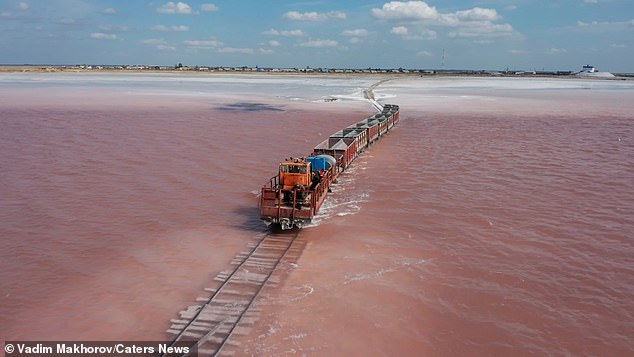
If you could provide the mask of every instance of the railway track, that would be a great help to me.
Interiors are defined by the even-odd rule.
[[[192,348],[201,356],[226,356],[234,355],[239,345],[231,340],[232,336],[249,334],[252,325],[259,319],[259,310],[254,305],[259,294],[265,286],[275,286],[279,281],[272,275],[284,261],[294,262],[301,253],[304,243],[298,239],[299,231],[288,234],[267,233],[248,245],[251,250],[239,253],[232,262],[234,269],[222,272],[215,277],[216,286],[203,289],[207,295],[197,298],[198,303],[180,312],[180,318],[171,320],[171,327],[166,331],[174,336],[170,346],[184,346]]]
[[[373,84],[369,87],[368,88],[363,90],[364,98],[368,100],[374,107],[377,111],[381,112],[384,108],[376,101],[373,90],[380,85],[386,82],[397,79],[398,78],[388,78],[377,82]]]
[[[198,303],[180,312],[180,318],[171,320],[171,325],[167,332],[175,336],[169,347],[195,347],[191,350],[202,356],[235,355],[239,347],[232,335],[247,335],[258,318],[259,312],[255,304],[258,296],[265,286],[275,286],[278,282],[273,274],[285,259],[295,261],[301,253],[304,243],[298,239],[299,231],[289,234],[266,233],[256,238],[257,242],[251,243],[249,251],[240,253],[232,262],[234,269],[219,273],[215,278],[216,286],[203,289],[206,295],[196,299]],[[372,85],[363,92],[364,96],[380,113],[384,108],[375,99],[373,91],[376,87],[395,78],[386,78]],[[389,130],[391,122],[384,117],[380,122],[373,123],[376,136]],[[398,114],[389,113],[391,120]]]

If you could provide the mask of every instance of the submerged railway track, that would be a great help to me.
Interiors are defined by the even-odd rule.
[[[259,310],[254,306],[258,296],[265,286],[275,286],[279,281],[272,275],[286,260],[293,262],[300,256],[304,242],[298,239],[299,231],[284,234],[266,233],[257,241],[250,243],[250,250],[237,255],[232,262],[234,269],[219,273],[214,280],[217,285],[203,289],[207,295],[197,298],[198,303],[180,312],[180,318],[171,320],[171,325],[167,332],[173,336],[170,346],[190,347],[190,351],[197,351],[199,356],[230,356],[236,354],[239,345],[231,340],[232,335],[248,335],[254,322],[258,320]],[[196,355],[191,352],[182,355]]]

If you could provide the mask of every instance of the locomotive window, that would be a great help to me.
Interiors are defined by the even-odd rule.
[[[280,165],[280,171],[283,173],[300,173],[305,174],[306,172],[306,166],[290,165]]]

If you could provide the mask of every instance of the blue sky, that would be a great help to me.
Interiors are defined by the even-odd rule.
[[[591,64],[602,70],[617,72],[634,72],[634,0],[487,0],[405,1],[315,0],[297,1],[195,0],[173,1],[121,0],[0,0],[0,64],[132,64],[234,66],[389,68],[416,68],[578,70],[585,64]]]

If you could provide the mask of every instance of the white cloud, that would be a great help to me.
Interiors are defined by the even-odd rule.
[[[192,14],[192,9],[187,3],[181,2],[175,3],[170,1],[160,7],[156,9],[157,12],[165,14]]]
[[[509,36],[513,34],[513,29],[511,25],[507,24],[493,24],[489,22],[484,22],[471,25],[466,25],[455,31],[450,32],[449,35],[451,37],[468,38],[475,37],[500,37]]]
[[[176,47],[167,45],[158,45],[155,47],[159,50],[164,51],[176,51]]]
[[[391,31],[389,32],[392,34],[401,36],[405,36],[409,34],[409,31],[407,27],[403,26],[398,26],[396,27],[392,27]]]
[[[333,11],[335,12],[330,12],[327,14],[329,18],[342,19],[346,19],[347,17],[347,16],[344,12],[338,11]]]
[[[395,35],[400,36],[407,40],[434,40],[438,37],[436,31],[431,30],[427,29],[423,29],[416,33],[411,33],[407,27],[403,26],[398,26],[391,29],[390,33]]]
[[[432,53],[428,51],[421,51],[416,54],[419,57],[432,57],[434,56],[433,53]]]
[[[619,21],[613,22],[603,21],[601,22],[597,21],[585,22],[581,21],[577,21],[577,27],[592,30],[616,31],[620,30],[629,29],[634,26],[634,19],[627,21]]]
[[[416,39],[434,40],[437,39],[437,32],[432,30],[425,29],[420,32],[420,36],[419,34]]]
[[[176,49],[175,47],[168,44],[165,40],[161,39],[147,39],[145,40],[140,41],[143,45],[153,46],[157,49],[163,51],[175,51]]]
[[[215,4],[209,3],[205,4],[201,4],[200,9],[204,12],[213,12],[218,11],[218,7]]]
[[[189,26],[183,25],[176,25],[168,27],[169,26],[161,25],[156,25],[151,28],[151,30],[155,31],[164,32],[172,31],[177,32],[185,32],[190,30]]]
[[[221,53],[225,53],[232,54],[236,53],[245,54],[253,54],[254,50],[250,48],[238,48],[226,47],[222,47],[224,48],[220,48],[215,52]]]
[[[102,12],[102,13],[107,14],[116,14],[116,9],[112,8],[105,8]]]
[[[330,47],[336,47],[338,44],[338,42],[333,40],[316,40],[312,41],[309,41],[301,43],[300,46],[305,47],[313,47],[317,48]]]
[[[370,33],[365,29],[356,29],[354,30],[346,30],[341,33],[344,36],[353,36],[355,37],[366,36]]]
[[[627,48],[627,46],[623,44],[611,44],[610,47],[613,48],[618,48],[620,49]]]
[[[502,18],[496,10],[477,7],[465,10],[461,10],[451,13],[441,13],[434,7],[430,6],[424,1],[392,1],[384,4],[382,8],[373,8],[372,12],[375,18],[388,21],[401,22],[407,21],[411,25],[420,25],[456,28],[448,35],[452,37],[483,37],[488,38],[513,35],[514,31],[510,24],[497,24],[493,22]],[[412,35],[407,39],[437,39],[437,32],[430,30],[424,30],[420,35]],[[409,36],[403,33],[402,24],[393,28],[393,34],[404,36]]]
[[[281,45],[279,41],[273,40],[272,40],[268,41],[268,43],[269,45],[274,47],[279,46]]]
[[[584,0],[584,3],[592,4],[596,4],[600,2],[597,0]]]
[[[519,55],[523,54],[527,54],[528,52],[524,50],[522,50],[512,49],[508,51],[512,54]]]
[[[595,21],[589,23],[581,21],[577,21],[577,26],[579,27],[583,27],[594,26],[599,25],[599,22]]]
[[[485,9],[476,7],[468,10],[458,11],[457,10],[456,14],[459,19],[474,21],[493,21],[499,19],[500,17],[495,9]]]
[[[92,39],[107,40],[115,40],[118,38],[116,34],[109,34],[105,33],[95,32],[96,33],[91,33],[90,36]]]
[[[24,2],[19,2],[16,7],[19,10],[25,11],[29,9],[30,7],[30,5],[28,3]]]
[[[186,40],[185,39],[184,44],[190,47],[201,48],[205,48],[207,49],[212,48],[216,48],[221,46],[224,44],[220,41],[212,39],[211,39],[209,40]]]
[[[306,34],[301,30],[285,30],[279,31],[275,29],[271,29],[266,31],[262,33],[266,35],[281,36],[285,36],[290,37],[288,36],[293,36],[300,37],[298,36],[303,36]]]
[[[354,44],[359,44],[363,42],[360,38],[356,37],[351,37],[349,41],[349,43]]]
[[[501,18],[495,9],[472,8],[472,9],[460,11],[453,13],[440,14],[438,21],[438,25],[454,27],[469,26],[469,27],[486,26],[491,25],[493,21],[497,20]]]
[[[375,8],[372,9],[372,13],[376,18],[390,20],[432,20],[438,18],[438,13],[435,7],[430,7],[426,2],[420,1],[410,1],[406,2],[392,1],[388,3],[385,3],[381,9]]]
[[[169,28],[167,26],[161,25],[156,25],[151,28],[151,30],[156,31],[164,32],[169,31]]]
[[[337,19],[346,19],[347,16],[344,12],[336,11],[326,13],[310,12],[301,13],[296,11],[291,11],[284,14],[283,16],[288,19],[298,21],[324,21],[332,18]]]
[[[165,40],[161,39],[148,39],[140,41],[142,44],[149,45],[157,46],[160,45],[167,45],[167,43]]]
[[[567,51],[566,49],[560,48],[552,48],[548,50],[547,53],[550,54],[554,55],[566,53]]]
[[[257,51],[259,51],[259,53],[266,55],[274,54],[275,52],[276,51],[269,49],[265,49],[261,48]]]

